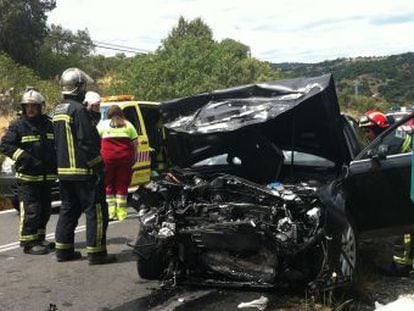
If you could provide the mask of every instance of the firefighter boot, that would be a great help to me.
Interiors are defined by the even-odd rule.
[[[23,248],[23,252],[27,254],[36,255],[41,255],[48,254],[49,250],[44,246],[41,244],[37,242],[35,243],[30,243],[24,246]]]
[[[81,259],[82,257],[81,253],[79,251],[75,251],[71,250],[70,251],[62,250],[57,250],[56,253],[56,258],[58,262],[74,261],[75,260]]]
[[[41,244],[44,246],[48,248],[48,250],[54,250],[55,248],[55,242],[51,242],[46,240],[42,240],[44,241],[41,241]]]
[[[51,242],[46,240],[44,234],[39,234],[39,240],[41,244],[42,245],[46,247],[49,251],[55,249],[55,242]]]
[[[117,259],[115,255],[108,255],[106,251],[105,252],[95,253],[88,253],[88,257],[89,265],[97,265],[104,264],[113,263],[117,261]]]

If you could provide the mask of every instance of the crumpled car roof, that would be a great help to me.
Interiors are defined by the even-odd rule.
[[[204,93],[184,98],[163,102],[159,108],[166,127],[175,138],[175,143],[181,140],[187,144],[186,151],[191,153],[191,140],[197,140],[197,149],[201,148],[203,138],[215,135],[225,138],[228,132],[234,140],[234,133],[239,131],[244,133],[247,128],[257,128],[282,150],[294,150],[311,153],[328,159],[340,165],[344,162],[343,150],[344,140],[340,125],[340,112],[333,78],[331,74],[321,76],[309,78],[300,78],[247,85]]]

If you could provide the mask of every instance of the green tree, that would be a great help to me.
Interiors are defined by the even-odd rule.
[[[261,62],[251,57],[249,47],[232,39],[226,39],[220,42],[215,42],[211,29],[199,18],[192,21],[186,21],[183,17],[179,18],[178,25],[174,27],[157,51],[148,55],[141,55],[134,58],[129,66],[121,68],[114,76],[110,87],[104,90],[108,93],[131,93],[142,99],[153,100],[163,100],[175,98],[206,91],[259,81],[276,79],[280,76],[279,72],[273,71],[268,63]]]
[[[33,65],[38,49],[47,33],[47,27],[46,22],[47,18],[46,13],[54,9],[56,5],[56,0],[0,0],[0,51],[4,52],[11,56],[13,60],[24,65]]]
[[[8,56],[4,54],[0,54],[0,93],[6,90],[13,89],[13,98],[8,102],[9,106],[1,108],[2,113],[10,113],[11,110],[16,110],[19,105],[10,106],[10,104],[19,102],[24,91],[27,86],[33,86],[39,89],[44,94],[47,101],[47,107],[50,111],[60,99],[60,89],[57,80],[40,80],[33,70],[29,68],[16,63]]]
[[[36,70],[42,78],[49,78],[61,74],[67,67],[81,67],[82,61],[94,51],[94,46],[87,29],[83,30],[79,30],[75,33],[69,30],[63,29],[62,26],[52,24],[50,27],[42,45],[39,50],[35,68]]]

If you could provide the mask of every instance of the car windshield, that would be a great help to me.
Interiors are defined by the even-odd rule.
[[[312,154],[294,151],[293,156],[293,164],[296,165],[312,167],[317,167],[332,168],[335,166],[334,162],[324,158]],[[225,153],[224,154],[216,155],[202,160],[192,165],[192,167],[210,166],[223,165],[227,165],[231,164],[236,165],[241,165],[241,161],[238,157],[233,158],[229,157],[229,154]],[[292,151],[283,151],[284,157],[285,157],[284,162],[285,165],[290,165],[292,161]]]

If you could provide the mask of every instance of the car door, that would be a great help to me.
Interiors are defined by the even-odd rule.
[[[365,148],[350,164],[348,177],[343,181],[347,194],[348,206],[360,230],[377,229],[414,223],[414,205],[410,198],[411,170],[411,148],[406,147],[411,145],[411,133],[407,125],[414,116],[399,122],[390,128]],[[405,144],[405,150],[401,147]]]
[[[138,135],[138,158],[137,162],[133,165],[133,174],[130,186],[135,186],[143,184],[150,180],[151,170],[151,165],[150,150],[149,141],[146,130],[143,118],[137,102],[129,102],[121,105],[123,111],[126,118],[133,124],[137,131]]]

